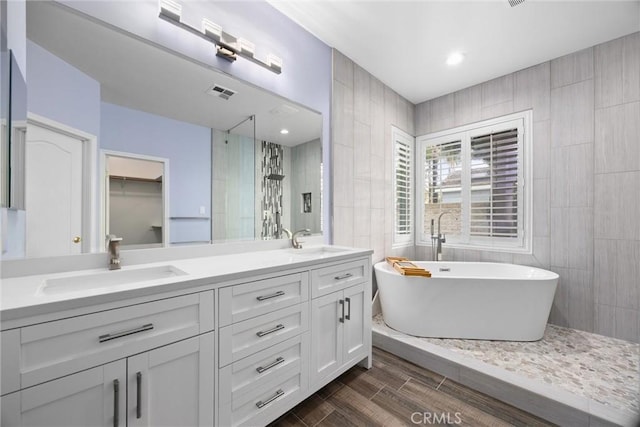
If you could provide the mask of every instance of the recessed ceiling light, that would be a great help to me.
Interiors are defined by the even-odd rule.
[[[289,131],[287,129],[283,129],[279,132],[284,135],[285,135],[289,133]]]
[[[464,59],[464,54],[460,52],[453,52],[448,56],[446,61],[447,65],[452,66],[460,64]]]

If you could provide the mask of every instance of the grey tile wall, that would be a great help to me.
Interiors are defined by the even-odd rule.
[[[392,238],[394,207],[392,201],[392,162],[391,125],[395,126],[414,136],[416,123],[415,106],[400,96],[338,51],[333,51],[334,69],[332,123],[333,213],[333,240],[334,244],[370,248],[374,250],[373,262],[377,262],[390,254],[413,256],[414,247],[392,249]]]

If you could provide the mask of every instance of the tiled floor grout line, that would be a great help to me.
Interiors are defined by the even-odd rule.
[[[372,401],[374,397],[378,395],[382,389],[383,389],[387,386],[385,385],[384,385],[368,400]]]
[[[448,377],[444,377],[440,383],[438,385],[435,390],[438,391],[441,385],[444,383],[447,378]]]
[[[309,427],[309,425],[303,420],[299,417],[293,412],[290,412],[295,418],[301,422],[304,426]]]

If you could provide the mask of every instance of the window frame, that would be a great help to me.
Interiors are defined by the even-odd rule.
[[[392,247],[394,248],[410,246],[414,245],[415,237],[415,185],[416,179],[415,164],[415,150],[416,146],[414,137],[392,125],[392,142],[391,146],[392,168],[392,198],[394,204],[393,217],[393,238]],[[396,144],[399,142],[409,146],[410,152],[409,158],[410,168],[408,177],[410,180],[409,185],[408,198],[410,205],[409,211],[410,219],[409,234],[404,234],[398,233],[397,187],[396,186],[397,179],[396,174]]]
[[[533,229],[532,218],[533,186],[532,173],[533,169],[532,152],[533,134],[532,111],[528,110],[416,137],[414,159],[416,177],[414,181],[415,195],[415,246],[431,246],[431,237],[425,225],[425,161],[424,154],[427,147],[460,139],[462,148],[462,179],[461,194],[462,214],[461,223],[462,229],[461,238],[457,241],[447,237],[447,241],[444,245],[452,248],[532,254]],[[518,234],[517,242],[501,241],[500,237],[471,237],[469,229],[470,225],[469,211],[471,187],[464,185],[470,181],[470,148],[471,138],[518,127],[518,145],[519,149],[518,164]],[[420,183],[419,189],[415,183]]]

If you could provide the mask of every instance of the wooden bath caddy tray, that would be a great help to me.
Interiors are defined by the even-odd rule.
[[[411,262],[410,262],[408,258],[400,257],[386,257],[386,261],[397,271],[402,275],[409,276],[431,277],[430,271],[424,269],[419,267]]]

